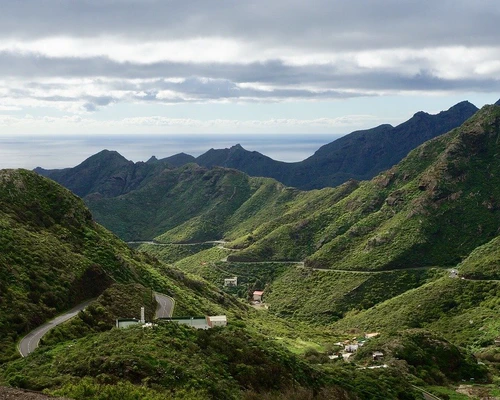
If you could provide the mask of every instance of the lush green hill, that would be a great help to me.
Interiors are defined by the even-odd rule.
[[[325,377],[297,358],[259,335],[250,335],[240,328],[198,330],[173,323],[166,323],[152,329],[132,328],[120,330],[116,329],[99,334],[89,335],[75,342],[69,342],[37,352],[28,358],[8,365],[0,377],[8,383],[25,388],[54,390],[58,394],[78,398],[165,399],[241,399],[244,391],[260,393],[275,390],[284,391],[292,387],[312,392],[325,384]],[[341,389],[331,388],[337,393],[347,395]],[[106,397],[98,397],[102,392],[107,393]]]
[[[489,242],[477,248],[473,251],[470,254],[463,262],[458,265],[459,275],[470,279],[480,279],[484,280],[493,279],[500,279],[500,235]]]
[[[407,291],[420,286],[441,276],[445,272],[436,269],[396,271],[372,274],[322,270],[313,270],[295,267],[288,269],[269,285],[265,293],[265,299],[270,311],[282,317],[291,318],[305,321],[315,324],[327,324],[342,318],[346,313],[364,310]]]
[[[98,221],[126,240],[151,239],[157,236],[159,242],[197,242],[220,239],[239,222],[243,224],[257,224],[262,220],[278,213],[280,209],[274,209],[270,206],[279,203],[285,203],[296,196],[296,191],[289,190],[273,180],[264,178],[251,178],[239,171],[220,168],[209,169],[200,167],[194,164],[190,164],[178,169],[162,171],[153,181],[141,188],[119,197],[107,198],[97,195],[87,196],[85,200]],[[253,213],[253,222],[248,221],[245,216]]]
[[[81,200],[57,184],[32,172],[4,170],[0,172],[1,288],[0,296],[3,361],[14,357],[14,341],[34,326],[83,299],[100,295],[96,303],[72,321],[59,328],[46,338],[43,346],[25,359],[4,364],[0,369],[0,383],[35,389],[47,389],[54,393],[80,398],[152,399],[157,398],[255,398],[264,395],[270,398],[341,398],[380,399],[414,398],[405,375],[396,369],[367,373],[348,367],[330,365],[329,359],[322,355],[320,368],[316,354],[307,351],[302,360],[282,347],[283,339],[275,334],[286,327],[268,316],[259,317],[257,311],[249,312],[239,301],[206,282],[196,280],[144,253],[137,253],[95,222]],[[151,315],[150,288],[175,297],[177,314],[228,314],[231,322],[228,328],[199,331],[173,324],[153,329],[109,330],[114,318],[143,302]],[[337,203],[357,189],[356,183],[314,194],[288,190],[270,180],[262,179],[256,189],[269,185],[261,195],[274,201],[280,211],[274,218],[294,218],[305,214],[313,203],[318,207]],[[209,270],[205,270],[207,279],[216,281],[225,274],[239,273],[247,290],[256,285],[255,276],[261,285],[276,284],[275,295],[279,288],[279,279],[301,270],[311,275],[337,273],[326,271],[311,271],[288,264],[249,265],[244,263],[225,263],[224,274],[211,279]],[[346,293],[340,310],[362,300],[380,302],[385,297],[434,278],[423,271],[409,272],[404,284],[393,274],[381,280],[369,274],[355,285],[386,286],[386,293],[374,292],[372,298],[356,293],[352,298]],[[238,207],[226,216],[242,221],[231,228],[245,230],[252,225],[243,217],[250,214],[258,221],[272,220],[270,211],[253,206],[263,201],[257,197],[256,203]],[[201,262],[192,271],[203,275],[204,259],[209,258],[215,263],[226,255],[239,253],[225,248],[213,247],[176,262],[185,268],[196,260]],[[256,183],[245,175],[233,171],[213,178],[212,189],[237,198],[233,183]],[[284,335],[309,337],[307,325],[294,324],[294,329],[286,328]],[[195,193],[183,193],[190,186],[179,186],[177,195],[186,202]],[[303,283],[320,290],[322,286],[315,278],[307,284],[307,277],[300,277]],[[343,281],[342,288],[347,287],[347,278],[339,274],[330,283]],[[188,177],[200,169],[188,166],[185,170]]]
[[[165,242],[199,242],[224,238],[232,241],[228,246],[243,250],[229,255],[231,261],[306,261],[306,265],[314,267],[359,270],[381,270],[436,266],[455,266],[474,249],[496,236],[500,217],[496,199],[500,198],[499,166],[496,162],[499,108],[491,105],[484,108],[461,127],[428,142],[413,151],[396,166],[369,181],[359,183],[350,181],[336,188],[305,192],[288,188],[268,178],[251,178],[235,170],[216,168],[210,170],[191,164],[178,169],[162,171],[141,188],[118,197],[106,198],[97,194],[85,197],[97,220],[126,240],[155,238]]]
[[[398,363],[401,368],[406,368],[414,375],[429,384],[436,385],[442,385],[450,381],[488,381],[487,368],[478,364],[472,356],[446,340],[430,332],[420,329],[410,329],[383,335],[375,339],[366,342],[364,346],[359,349],[355,356],[356,361],[366,365],[375,364],[380,364],[381,361],[373,361],[372,353],[376,351],[383,352],[383,363]]]
[[[473,281],[444,277],[390,299],[365,311],[349,313],[334,325],[339,329],[356,329],[363,332],[374,331],[390,332],[402,329],[415,328],[425,328],[439,333],[457,345],[467,346],[474,350],[492,344],[494,340],[500,333],[500,324],[497,317],[500,307],[500,281]]]
[[[179,314],[222,313],[232,308],[236,310],[241,306],[229,297],[204,283],[189,278],[179,271],[166,266],[146,254],[133,251],[115,236],[93,221],[90,213],[81,200],[61,186],[32,172],[23,170],[0,170],[0,224],[2,233],[0,237],[0,341],[2,361],[16,356],[15,343],[18,338],[49,318],[83,300],[96,297],[114,281],[123,283],[135,282],[172,296],[177,300],[175,312]]]
[[[276,223],[277,228],[262,226],[260,231],[253,235],[254,241],[247,249],[231,256],[231,260],[257,259],[263,257],[278,260],[288,255],[293,256],[297,249],[308,246],[306,265],[325,268],[377,270],[426,266],[454,266],[476,248],[495,237],[500,223],[500,209],[497,205],[500,194],[500,166],[497,161],[500,108],[495,106],[486,106],[461,127],[428,142],[413,151],[398,165],[367,182],[362,182],[356,189],[328,207],[312,207],[307,218],[287,223]]]

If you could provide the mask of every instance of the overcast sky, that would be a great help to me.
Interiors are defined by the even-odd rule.
[[[264,0],[260,1],[210,0],[171,1],[165,0],[0,0],[0,135],[67,134],[280,133],[344,133],[385,123],[398,124],[420,110],[435,113],[467,98],[479,107],[500,99],[500,6],[497,0],[311,0]]]

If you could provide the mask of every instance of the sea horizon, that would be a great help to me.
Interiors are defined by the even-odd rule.
[[[339,138],[343,134],[190,134],[142,135],[130,134],[124,135],[108,134],[98,135],[6,135],[0,136],[0,169],[11,168],[19,168],[32,169],[39,167],[50,169],[73,167],[79,164],[89,157],[103,150],[115,150],[126,158],[135,162],[146,161],[153,156],[159,159],[171,156],[182,152],[196,157],[211,149],[224,149],[239,144],[248,151],[256,151],[276,160],[286,162],[299,162],[309,157],[322,146]]]

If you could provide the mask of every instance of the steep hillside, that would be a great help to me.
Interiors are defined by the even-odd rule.
[[[463,350],[433,333],[420,329],[411,329],[385,335],[370,341],[358,351],[355,357],[358,362],[372,363],[372,355],[375,350],[384,353],[384,362],[397,362],[402,363],[416,376],[430,384],[439,385],[446,383],[446,381],[474,380],[484,381],[487,377],[486,367],[477,364],[476,360],[470,354],[466,354]]]
[[[196,242],[221,239],[229,231],[234,231],[240,234],[246,233],[264,221],[273,218],[286,208],[288,204],[302,194],[295,190],[286,188],[277,182],[267,178],[251,178],[239,171],[221,168],[208,169],[192,164],[177,169],[162,171],[154,180],[140,189],[116,198],[107,198],[97,195],[86,196],[85,200],[98,221],[126,240],[151,239],[157,236],[157,240],[167,242]]]
[[[497,106],[487,106],[458,129],[426,143],[413,151],[399,164],[368,182],[362,182],[354,191],[327,208],[314,207],[305,219],[284,224],[273,221],[279,227],[275,228],[269,223],[252,233],[254,242],[244,250],[229,256],[231,260],[253,260],[263,258],[279,260],[288,255],[293,257],[295,249],[309,243],[309,254],[305,265],[324,268],[374,270],[430,266],[454,266],[473,250],[496,236],[500,225],[500,209],[497,204],[500,197],[500,167],[497,161],[500,111]]]
[[[69,396],[79,399],[121,399],[125,400],[150,399],[253,399],[263,397],[273,399],[294,399],[298,392],[305,398],[330,399],[348,400],[358,398],[337,386],[328,383],[326,376],[263,336],[257,334],[251,335],[235,326],[222,329],[198,330],[173,323],[159,325],[154,329],[131,328],[123,330],[116,329],[96,335],[92,335],[75,342],[67,342],[9,365],[0,375],[0,382],[4,379],[9,383],[28,388],[48,390],[55,394]],[[272,392],[280,393],[280,397],[273,397]],[[401,389],[409,385],[400,383]],[[395,395],[383,398],[396,399]]]
[[[448,110],[433,115],[420,111],[407,121],[395,127],[384,125],[369,130],[354,132],[320,148],[315,154],[302,162],[299,168],[294,171],[294,176],[284,183],[304,189],[320,188],[327,186],[335,186],[349,179],[363,180],[370,179],[380,172],[389,168],[401,161],[410,151],[425,142],[458,127],[479,110],[469,102],[465,101],[455,105]],[[323,171],[320,175],[317,171]]]
[[[473,251],[470,254],[463,262],[458,265],[458,269],[460,276],[467,278],[467,279],[496,280],[500,279],[500,236],[498,236],[482,246],[478,247]]]
[[[473,350],[493,344],[495,339],[500,334],[500,324],[497,317],[500,307],[500,281],[473,281],[444,277],[438,280],[406,292],[364,311],[348,313],[344,318],[335,323],[336,329],[349,329],[364,332],[374,331],[387,332],[412,328],[424,328],[440,334],[457,345],[466,346]]]
[[[177,169],[163,169],[138,189],[117,197],[105,197],[97,193],[84,198],[98,221],[126,240],[157,240],[165,242],[200,242],[224,238],[231,241],[227,246],[242,250],[229,255],[231,261],[306,261],[306,265],[318,268],[383,270],[413,267],[454,266],[465,258],[472,250],[497,236],[500,219],[500,172],[497,160],[499,107],[488,105],[462,126],[424,144],[413,151],[395,167],[366,182],[349,181],[339,187],[305,192],[286,187],[268,178],[251,178],[239,171],[222,168],[209,169],[190,164]]]
[[[211,168],[217,166],[237,169],[251,176],[264,177],[271,177],[290,186],[297,186],[288,182],[289,171],[293,168],[296,163],[289,163],[277,161],[258,152],[245,150],[239,143],[229,148],[221,149],[211,149],[205,153],[196,158],[195,161],[199,165]]]
[[[436,269],[421,270],[395,271],[371,274],[340,271],[316,271],[305,268],[290,268],[268,286],[264,296],[271,312],[282,317],[306,321],[310,323],[326,325],[342,318],[349,312],[367,309],[410,290],[421,286],[442,276],[444,271]]]
[[[93,221],[90,213],[81,200],[61,186],[35,173],[24,170],[0,170],[0,267],[0,362],[16,356],[15,343],[18,338],[49,318],[83,300],[96,297],[113,282],[136,282],[176,298],[176,312],[180,314],[219,313],[239,309],[239,305],[229,297],[201,282],[190,279],[178,270],[169,268],[145,254],[136,253],[108,231]]]

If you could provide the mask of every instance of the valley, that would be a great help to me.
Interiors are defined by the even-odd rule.
[[[485,106],[462,124],[413,148],[400,162],[364,181],[349,180],[337,186],[304,191],[267,177],[254,177],[224,166],[205,167],[192,163],[173,167],[159,161],[135,164],[112,152],[103,151],[72,170],[39,171],[55,180],[24,170],[0,171],[1,277],[0,282],[1,384],[75,398],[172,399],[224,398],[252,399],[263,395],[270,399],[422,399],[421,389],[442,398],[468,398],[454,391],[464,380],[474,388],[494,393],[500,376],[498,349],[500,297],[500,221],[499,106]],[[143,305],[148,322],[159,316],[190,317],[205,315],[227,315],[228,326],[200,331],[172,323],[113,330],[116,318],[135,318]],[[34,351],[21,342],[23,360],[17,355],[16,346],[35,327],[90,298],[97,299],[75,310],[72,318],[47,332],[40,340],[40,347]],[[263,307],[250,307],[254,291],[262,291]],[[350,345],[357,347],[346,362],[341,356]],[[157,313],[157,303],[164,304],[164,314]],[[53,180],[67,183],[66,189]]]

